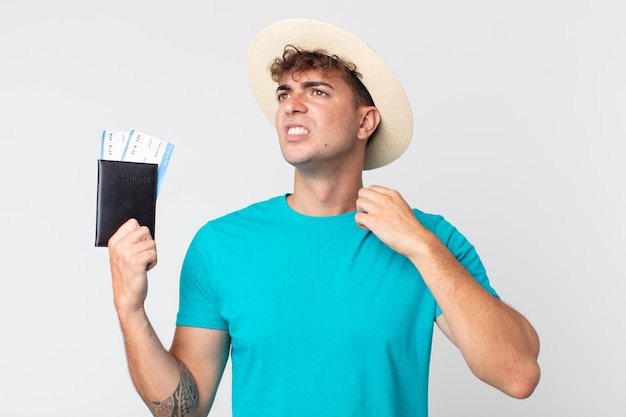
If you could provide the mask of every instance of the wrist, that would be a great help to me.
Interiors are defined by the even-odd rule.
[[[417,264],[433,257],[433,253],[438,249],[435,248],[442,246],[443,244],[437,236],[425,227],[421,227],[419,231],[416,232],[414,240],[410,246],[411,250],[405,255],[415,264]]]
[[[143,304],[129,303],[124,303],[117,301],[115,303],[115,307],[120,323],[123,325],[127,323],[129,324],[135,322],[139,320],[144,320],[146,317],[145,309]]]

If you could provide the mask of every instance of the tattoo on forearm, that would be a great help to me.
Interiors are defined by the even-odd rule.
[[[197,387],[193,378],[189,370],[182,362],[178,361],[180,374],[180,381],[175,391],[171,396],[160,402],[151,401],[144,399],[154,416],[163,417],[182,417],[188,415],[190,411],[196,407],[198,400],[198,396]]]

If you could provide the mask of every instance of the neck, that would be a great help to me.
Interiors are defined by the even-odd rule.
[[[356,209],[356,201],[359,189],[363,187],[362,176],[362,171],[343,173],[342,175],[314,176],[309,176],[296,169],[294,177],[294,192],[286,199],[291,208],[300,213],[312,216],[331,216],[345,213]]]

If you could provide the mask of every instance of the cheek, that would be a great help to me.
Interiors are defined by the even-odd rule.
[[[281,124],[280,114],[279,110],[277,110],[274,119],[274,123],[277,129],[279,129],[279,127]]]
[[[349,137],[355,135],[358,129],[358,120],[353,117],[348,117],[346,113],[342,111],[338,111],[331,114],[329,114],[325,120],[325,124],[330,128],[332,133],[336,136],[342,137],[343,136],[347,136]]]
[[[275,130],[278,136],[278,138],[282,138],[283,134],[282,135],[283,131],[282,127],[283,125],[283,119],[278,112],[274,119],[274,122]]]

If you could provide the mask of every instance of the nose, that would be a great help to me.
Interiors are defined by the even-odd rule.
[[[288,98],[282,102],[282,106],[286,114],[292,115],[290,114],[297,113],[306,112],[306,106],[303,99],[302,95],[293,91]]]

